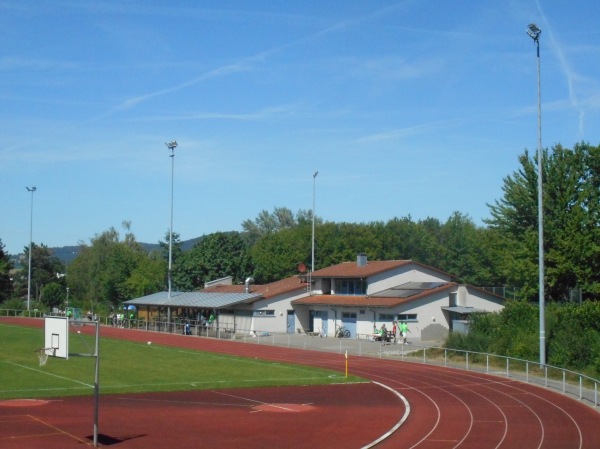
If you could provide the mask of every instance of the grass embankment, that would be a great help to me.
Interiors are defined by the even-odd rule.
[[[143,392],[180,391],[203,389],[272,386],[313,385],[363,381],[361,378],[318,368],[265,361],[259,359],[230,356],[158,345],[150,345],[101,337],[100,346],[100,394]],[[95,358],[70,355],[68,360],[49,357],[46,365],[41,368],[35,350],[43,346],[44,334],[43,329],[4,325],[0,325],[0,399],[23,398],[43,398],[93,394]],[[76,330],[71,330],[69,340],[69,354],[92,354],[96,337],[76,333]]]

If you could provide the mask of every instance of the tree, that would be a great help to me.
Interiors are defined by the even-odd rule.
[[[186,274],[181,262],[182,261],[184,252],[182,248],[182,244],[179,233],[173,232],[171,236],[168,230],[165,234],[165,241],[159,241],[159,245],[162,250],[162,258],[163,256],[165,270],[162,277],[164,289],[167,290],[168,278],[169,244],[169,240],[172,236],[171,245],[172,287],[179,289],[187,283]]]
[[[250,250],[254,267],[254,278],[257,283],[262,284],[276,281],[298,273],[298,267],[301,263],[310,267],[311,255],[311,226],[305,225],[298,227],[286,229],[263,236]],[[319,240],[315,237],[315,248],[319,247]],[[317,256],[321,251],[315,251],[315,260]]]
[[[65,271],[64,265],[58,258],[53,255],[48,247],[44,244],[38,245],[32,242],[31,249],[31,301],[40,301],[44,287],[53,282],[64,284],[64,280],[59,276],[64,275]],[[22,268],[16,276],[15,283],[15,294],[20,297],[24,297],[27,295],[29,276],[29,247],[25,247]]]
[[[65,286],[58,282],[51,282],[43,287],[41,295],[41,302],[50,309],[55,308],[59,308],[64,304],[66,297],[66,291]]]
[[[457,276],[461,282],[482,286],[493,284],[496,280],[495,273],[495,261],[491,247],[487,244],[489,240],[486,230],[478,228],[469,217],[459,212],[454,212],[442,227],[440,233],[442,238],[441,245],[444,249],[440,262],[437,266],[450,273]]]
[[[207,282],[232,275],[234,283],[240,283],[253,272],[251,260],[248,249],[241,236],[238,232],[218,232],[204,236],[191,250],[182,254],[179,260],[179,269],[183,272],[178,288],[184,291],[191,291],[201,287]]]
[[[130,231],[129,222],[124,222],[123,226],[127,232],[124,241],[120,240],[119,234],[113,227],[90,240],[90,245],[82,244],[77,257],[69,267],[68,282],[74,297],[90,307],[94,308],[103,303],[110,307],[119,307],[123,301],[161,290],[164,283],[164,275],[165,271],[164,262],[158,257],[146,253]]]
[[[262,238],[273,233],[286,229],[290,229],[302,224],[312,223],[312,211],[300,210],[295,217],[290,209],[283,207],[275,207],[272,214],[263,209],[254,220],[245,220],[242,224],[243,233],[248,246],[252,246]],[[315,225],[318,220],[315,216]]]
[[[0,238],[0,303],[1,303],[11,298],[13,291],[13,283],[11,277],[11,270],[13,269],[13,265],[8,254],[5,251],[5,246]]]
[[[582,288],[585,298],[600,299],[600,247],[597,243],[600,235],[600,148],[581,143],[570,150],[557,145],[550,151],[543,151],[543,194],[545,273],[545,285],[550,299],[567,300],[571,289]],[[522,168],[504,179],[503,198],[490,205],[491,217],[486,222],[498,235],[500,270],[510,284],[521,286],[523,297],[534,299],[537,293],[538,246],[537,185],[536,160],[526,151],[519,158]]]

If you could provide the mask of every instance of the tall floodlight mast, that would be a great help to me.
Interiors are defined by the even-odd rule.
[[[170,304],[172,289],[172,247],[173,225],[173,209],[174,187],[174,156],[175,158],[174,150],[178,145],[176,141],[171,141],[171,142],[164,143],[171,152],[170,156],[171,158],[171,191],[170,214],[169,241],[168,269],[168,303]]]
[[[544,243],[543,239],[544,235],[543,204],[543,162],[542,139],[541,112],[541,79],[539,38],[542,31],[533,23],[528,25],[527,29],[527,33],[533,40],[536,46],[537,54],[537,70],[538,104],[538,142],[537,155],[538,177],[537,181],[538,199],[538,245],[539,285],[539,357],[541,365],[545,365],[546,361],[545,311],[544,269]]]
[[[311,262],[311,269],[309,283],[309,290],[312,295],[312,274],[314,270],[315,266],[315,209],[316,187],[316,178],[320,172],[316,171],[313,175],[313,194],[312,217],[312,239]]]
[[[32,266],[31,268],[32,260],[32,238],[33,216],[33,194],[38,189],[34,186],[35,187],[26,187],[27,191],[31,192],[30,213],[30,234],[29,243],[28,266],[28,282],[27,305],[27,310],[30,311],[31,291],[31,282]]]

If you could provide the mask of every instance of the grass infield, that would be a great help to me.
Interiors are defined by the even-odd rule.
[[[365,381],[358,377],[313,367],[272,362],[258,359],[224,355],[157,345],[151,345],[101,337],[100,344],[100,394],[147,392],[182,391],[205,389],[275,386],[310,385]],[[0,399],[33,398],[46,398],[93,394],[95,358],[72,355],[77,354],[93,354],[95,337],[77,333],[71,326],[69,337],[69,360],[49,357],[46,365],[41,368],[35,350],[43,346],[44,330],[40,329],[0,324]]]

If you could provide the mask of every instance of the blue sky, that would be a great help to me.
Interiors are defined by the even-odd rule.
[[[31,195],[25,186],[37,186],[33,201],[33,242],[51,247],[76,244],[129,220],[138,241],[154,243],[164,238],[170,224],[171,160],[165,142],[175,140],[174,229],[184,240],[217,231],[241,230],[241,223],[277,206],[295,211],[312,208],[314,171],[320,171],[316,181],[316,214],[328,221],[361,223],[410,216],[416,221],[430,216],[445,221],[456,210],[468,215],[479,225],[490,214],[487,205],[502,197],[503,178],[519,168],[517,157],[526,149],[537,149],[537,68],[535,46],[525,29],[533,21],[541,28],[542,129],[544,147],[559,143],[570,148],[579,140],[600,145],[600,33],[597,26],[600,8],[595,0],[573,2],[532,0],[480,1],[413,0],[275,1],[42,1],[0,0],[0,204],[0,237],[8,253],[16,254],[29,244]]]

